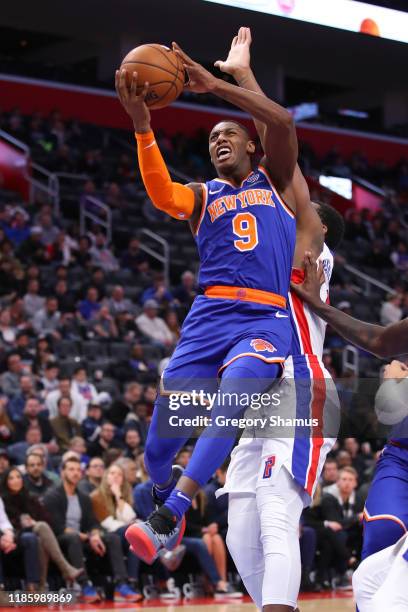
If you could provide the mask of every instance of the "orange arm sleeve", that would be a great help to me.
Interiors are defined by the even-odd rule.
[[[144,134],[136,133],[137,146],[139,166],[142,178],[147,192],[154,206],[175,218],[184,220],[190,218],[194,210],[195,198],[195,194],[192,189],[184,185],[172,181],[152,131]]]

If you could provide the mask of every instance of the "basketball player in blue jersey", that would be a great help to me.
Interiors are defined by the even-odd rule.
[[[397,543],[408,531],[408,438],[407,434],[408,416],[408,367],[395,359],[385,370],[385,380],[377,393],[376,410],[380,421],[395,426],[392,436],[384,448],[376,468],[367,499],[364,514],[363,561],[353,581],[357,601],[361,601],[361,612],[386,609],[396,611],[405,609],[408,601],[408,554],[401,542],[401,555]],[[381,358],[406,355],[408,351],[408,318],[385,327],[360,321],[321,301],[320,296],[320,272],[317,268],[315,259],[309,252],[305,258],[305,269],[306,277],[303,285],[293,286],[293,290],[327,323],[348,341]],[[395,581],[394,570],[405,598],[400,597]],[[389,594],[387,608],[381,608],[384,598],[384,590]],[[376,590],[383,581],[385,586],[376,594]],[[371,596],[375,599],[380,607],[374,607]],[[395,605],[391,606],[391,594]],[[401,583],[402,573],[405,577]]]
[[[226,406],[216,400],[212,410],[212,423],[199,438],[188,467],[181,478],[172,468],[173,457],[191,435],[191,426],[171,434],[169,424],[169,396],[176,392],[197,390],[197,381],[206,379],[206,391],[217,389],[217,377],[221,378],[218,398],[244,391],[248,394],[263,392],[281,372],[281,365],[287,356],[291,339],[291,328],[287,308],[288,289],[296,235],[295,215],[310,216],[310,199],[296,198],[294,183],[296,177],[297,141],[292,117],[286,110],[264,96],[238,87],[216,78],[174,45],[189,75],[189,89],[198,93],[211,92],[236,105],[262,124],[262,145],[265,154],[259,167],[252,171],[251,159],[255,146],[246,129],[233,121],[223,121],[211,129],[208,152],[219,177],[205,184],[180,185],[172,182],[158,148],[150,124],[150,114],[145,102],[149,87],[147,83],[139,96],[136,92],[137,74],[133,75],[131,87],[127,86],[124,72],[116,72],[116,88],[121,102],[133,121],[137,139],[139,166],[146,189],[154,205],[177,219],[188,219],[197,242],[201,262],[200,282],[205,294],[197,297],[183,326],[181,339],[164,373],[148,436],[145,453],[146,465],[153,482],[156,502],[164,504],[145,522],[133,525],[128,529],[127,538],[140,558],[151,564],[161,547],[173,548],[182,537],[184,514],[198,488],[206,483],[229,453],[234,443],[236,428],[232,423],[228,428],[218,425],[218,416],[238,417],[247,407],[232,403]],[[190,407],[189,417],[198,414]]]

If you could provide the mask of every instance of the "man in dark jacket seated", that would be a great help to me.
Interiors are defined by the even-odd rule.
[[[48,491],[44,498],[44,504],[51,517],[52,527],[71,564],[77,567],[84,567],[84,553],[86,549],[100,557],[107,555],[114,575],[115,586],[114,601],[133,601],[137,594],[126,584],[127,577],[120,537],[115,533],[103,533],[94,515],[90,499],[78,490],[77,486],[82,476],[80,462],[77,457],[69,456],[62,465],[61,474],[62,484]],[[83,600],[90,604],[100,600],[100,596],[90,582],[85,569],[83,574],[78,580],[82,587]]]

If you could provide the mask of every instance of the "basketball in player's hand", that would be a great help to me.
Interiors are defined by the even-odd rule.
[[[146,44],[135,48],[126,55],[121,64],[121,69],[125,69],[127,73],[127,81],[130,86],[130,84],[133,72],[137,72],[137,93],[140,94],[145,83],[149,82],[149,90],[145,101],[149,108],[154,109],[164,108],[170,104],[179,97],[183,89],[185,81],[185,72],[181,60],[173,50],[163,45],[157,44]]]

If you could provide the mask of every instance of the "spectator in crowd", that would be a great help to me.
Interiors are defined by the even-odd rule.
[[[76,265],[82,268],[89,268],[91,264],[92,258],[90,250],[91,250],[91,242],[88,236],[81,236],[78,243],[78,249],[75,253],[75,261]]]
[[[190,460],[192,452],[189,448],[185,447],[178,452],[178,453],[175,460],[175,463],[180,466],[184,469],[186,468]]]
[[[2,562],[2,554],[7,555],[16,550],[17,546],[15,539],[14,530],[6,513],[4,507],[4,503],[0,497],[0,591],[3,591],[5,587],[5,583]],[[32,560],[30,547],[27,547],[23,549],[24,551],[24,562],[25,568]],[[36,580],[35,581],[31,584],[35,584]]]
[[[163,306],[169,306],[173,301],[173,297],[166,285],[165,279],[163,274],[156,274],[153,281],[153,285],[145,290],[142,295],[141,300],[142,304],[144,304],[149,300],[154,300],[158,305]]]
[[[24,311],[31,320],[39,310],[43,309],[45,302],[45,298],[40,295],[40,285],[38,279],[33,279],[29,281],[27,288],[27,292],[23,298]]]
[[[87,444],[96,440],[100,432],[100,429],[103,423],[103,414],[102,409],[100,405],[92,402],[88,403],[87,417],[81,422],[82,434]]]
[[[332,572],[336,573],[337,581],[337,585],[341,584],[346,588],[350,588],[350,583],[346,580],[345,575],[348,566],[348,562],[350,555],[343,538],[337,535],[341,529],[341,525],[335,521],[328,521],[323,518],[321,502],[322,498],[320,486],[318,484],[311,506],[305,509],[302,516],[302,524],[314,530],[316,534],[317,546],[320,554],[315,558],[316,570],[315,586],[316,590],[330,590],[332,582]]]
[[[321,486],[325,492],[325,488],[336,483],[338,479],[338,468],[336,459],[333,457],[328,457],[324,465],[321,478]]]
[[[35,358],[34,359],[32,368],[35,374],[41,376],[44,374],[44,369],[47,363],[51,361],[56,361],[56,359],[50,342],[45,335],[37,337]]]
[[[118,337],[118,330],[115,321],[113,317],[110,313],[108,306],[102,305],[100,309],[90,321],[88,325],[88,330],[94,335],[96,339],[100,339],[107,340],[111,339],[113,340]]]
[[[115,438],[116,430],[115,426],[110,422],[104,422],[101,427],[99,435],[97,439],[89,444],[88,445],[88,452],[91,457],[98,456],[103,456],[110,449],[114,448],[121,449],[123,445]]]
[[[405,274],[408,270],[408,251],[406,243],[401,240],[396,247],[396,248],[391,254],[390,258],[396,269]]]
[[[169,329],[172,335],[172,338],[174,345],[177,343],[180,337],[180,326],[177,315],[176,311],[172,310],[168,310],[165,315],[165,322]]]
[[[55,243],[58,237],[60,231],[58,227],[53,223],[52,215],[47,212],[43,212],[40,216],[38,220],[38,225],[41,230],[41,242],[45,247],[49,247]]]
[[[107,240],[105,234],[102,232],[98,232],[95,237],[95,245],[90,249],[90,253],[92,258],[92,264],[100,267],[106,272],[113,272],[119,270],[119,265],[117,260],[110,249],[107,246]]]
[[[125,537],[125,532],[127,528],[136,518],[136,514],[132,506],[132,496],[130,486],[126,480],[124,471],[122,467],[116,463],[107,468],[102,478],[102,482],[98,488],[92,492],[90,496],[95,516],[101,525],[107,532],[118,534],[121,539],[123,550],[127,558],[127,565],[128,575],[132,583],[133,599],[127,599],[130,601],[139,601],[142,597],[138,587],[138,581],[140,562],[137,556],[130,551],[129,545]]]
[[[44,464],[46,467],[44,474],[49,479],[55,484],[60,484],[60,479],[58,475],[54,470],[54,458],[48,449],[50,445],[48,445],[41,443],[35,443],[27,448],[26,453],[26,458],[30,454],[36,454],[42,457]]]
[[[20,209],[16,208],[13,214],[10,224],[5,226],[5,233],[7,237],[12,243],[17,249],[30,235],[30,229],[28,223],[28,217],[26,213]]]
[[[85,495],[89,495],[96,489],[100,486],[105,469],[104,461],[99,457],[92,457],[89,462],[85,472],[85,476],[79,481],[78,486],[78,490]]]
[[[49,559],[51,558],[60,570],[65,580],[70,583],[76,580],[82,572],[71,565],[64,556],[55,537],[48,523],[49,515],[40,501],[25,488],[23,477],[20,471],[16,468],[12,468],[3,476],[2,489],[2,497],[7,515],[17,535],[17,542],[24,545],[24,539],[29,541],[28,547],[33,553],[36,549],[37,555],[32,554],[31,559],[37,568],[26,568],[26,574],[29,570],[34,579],[26,578],[32,585],[32,589],[36,591],[37,583],[43,590],[46,585]],[[37,581],[37,573],[40,565],[40,572],[39,578]]]
[[[163,319],[157,316],[158,310],[158,303],[152,299],[148,299],[144,304],[143,313],[136,318],[136,323],[141,333],[153,343],[163,349],[168,349],[173,346],[173,337],[171,332]]]
[[[401,295],[397,294],[395,295],[390,295],[386,301],[382,303],[380,316],[381,324],[384,326],[400,321],[402,316],[402,307],[401,309],[402,300]]]
[[[0,528],[1,532],[0,541],[0,580],[2,585],[4,585],[4,578],[1,560],[1,554],[7,555],[13,552],[17,547],[21,550],[23,554],[26,583],[26,589],[29,591],[37,591],[40,580],[39,561],[39,548],[38,539],[35,534],[27,532],[23,532],[20,527],[16,534],[8,516],[7,515],[2,497],[0,497]]]
[[[157,385],[148,384],[145,388],[143,396],[143,400],[147,405],[147,412],[149,416],[151,416],[153,412],[154,405],[157,397]]]
[[[57,402],[58,414],[59,415],[49,420],[61,454],[69,449],[70,442],[73,437],[81,435],[81,427],[78,421],[75,420],[69,416],[72,408],[72,401],[69,397],[61,396]]]
[[[14,351],[20,355],[22,361],[28,365],[32,364],[34,356],[34,351],[30,347],[30,334],[27,330],[23,329],[18,332],[16,338]]]
[[[124,436],[125,448],[125,452],[124,456],[128,458],[135,459],[142,451],[141,438],[138,429],[133,427],[129,427],[126,431]]]
[[[120,457],[115,463],[121,467],[122,467],[125,475],[126,480],[132,489],[138,481],[137,473],[137,469],[138,469],[136,460],[131,459],[126,457]]]
[[[349,437],[351,438],[345,438],[343,444],[345,450],[349,452],[352,461],[351,463],[352,467],[356,470],[358,477],[358,482],[360,483],[364,482],[365,476],[365,472],[369,464],[372,463],[372,457],[371,453],[368,455],[364,455],[356,438]]]
[[[106,413],[106,418],[118,427],[122,426],[128,414],[132,412],[142,398],[143,387],[137,382],[130,382],[125,387],[124,395],[113,402],[111,406]]]
[[[71,451],[76,454],[79,458],[81,463],[81,467],[85,467],[89,462],[89,457],[87,454],[87,449],[85,441],[83,437],[79,436],[74,436],[70,441],[68,451]]]
[[[35,332],[39,335],[48,335],[56,340],[60,340],[61,336],[58,330],[60,322],[61,314],[58,310],[58,301],[53,295],[46,298],[45,306],[38,311],[33,318],[32,322]]]
[[[59,367],[57,363],[53,361],[49,361],[45,366],[43,375],[39,381],[41,389],[41,396],[44,401],[48,395],[48,394],[59,389],[59,382],[58,378],[59,374]]]
[[[66,280],[60,279],[62,280],[58,280],[55,286],[55,296],[58,301],[58,309],[62,314],[69,313],[74,313],[76,309],[76,301],[74,293],[68,289],[68,285]]]
[[[46,475],[46,464],[44,458],[40,453],[28,451],[25,463],[24,485],[26,490],[31,494],[36,496],[41,500],[45,494],[55,483]]]
[[[93,318],[100,309],[101,305],[99,301],[99,294],[97,288],[92,286],[87,289],[86,298],[79,303],[79,312],[82,317],[86,322]]]
[[[19,354],[15,352],[11,352],[7,357],[7,370],[1,376],[1,387],[4,394],[11,398],[19,394],[20,394],[21,388],[20,384],[21,378],[24,372],[24,367]]]
[[[8,446],[9,455],[13,463],[19,465],[23,465],[25,461],[26,454],[28,449],[31,445],[38,444],[42,443],[41,433],[41,429],[37,426],[31,426],[26,430],[25,437],[23,441],[16,442]]]
[[[108,306],[110,314],[114,317],[118,314],[125,312],[131,313],[135,310],[133,305],[131,301],[125,297],[124,288],[120,285],[116,285],[112,291],[111,297],[107,300],[106,305]]]
[[[7,412],[8,398],[5,396],[0,396],[0,445],[10,443],[14,437],[14,433],[15,427],[8,415]]]
[[[73,566],[84,570],[77,580],[82,588],[82,599],[87,603],[95,603],[100,601],[100,596],[89,580],[84,564],[84,555],[85,549],[90,553],[100,557],[108,556],[116,585],[114,593],[114,601],[127,601],[126,577],[126,569],[124,565],[122,548],[120,539],[117,534],[103,532],[95,517],[89,497],[81,493],[78,489],[78,484],[82,477],[79,459],[70,456],[62,465],[61,474],[62,483],[59,487],[55,487],[47,493],[44,499],[44,504],[51,518],[51,524],[59,542]]]
[[[2,475],[9,469],[10,465],[10,459],[8,449],[3,447],[4,448],[0,448],[0,476]]]
[[[357,471],[352,467],[345,467],[340,470],[336,488],[332,493],[327,493],[323,495],[321,503],[321,516],[325,526],[333,530],[336,534],[335,538],[345,545],[349,552],[348,558],[354,559],[354,563],[361,552],[362,530],[361,524],[364,501],[356,495],[357,483]],[[339,586],[349,587],[349,582],[345,575],[346,567],[343,567],[343,572],[339,579]]]
[[[7,348],[14,346],[15,343],[17,330],[12,324],[11,318],[10,309],[6,308],[0,311],[0,344]]]
[[[89,382],[86,368],[83,366],[78,366],[74,371],[71,387],[71,392],[73,396],[80,396],[87,405],[91,402],[97,403],[99,399],[98,393],[94,385]]]
[[[58,389],[50,392],[47,396],[45,404],[49,414],[50,418],[57,416],[58,412],[58,402],[61,397],[67,397],[72,401],[72,405],[69,417],[80,423],[87,417],[87,401],[79,394],[72,392],[71,379],[68,377],[62,377],[59,381]]]
[[[81,288],[81,293],[86,296],[88,289],[92,287],[98,290],[98,294],[99,300],[106,299],[106,286],[108,282],[107,277],[104,271],[101,267],[96,267],[92,269],[90,280],[88,278],[84,283]]]
[[[135,379],[142,383],[157,381],[157,367],[155,362],[148,362],[145,356],[143,346],[138,343],[132,345],[130,357],[127,361],[122,361],[113,369],[115,378],[122,382],[124,382]]]
[[[193,555],[197,560],[202,570],[209,580],[213,587],[216,596],[236,596],[243,595],[233,591],[226,581],[226,549],[225,544],[218,532],[217,523],[210,524],[206,512],[206,499],[203,491],[199,491],[186,514],[186,528],[182,543],[186,548],[187,552]]]
[[[215,494],[217,490],[225,485],[227,472],[229,461],[225,461],[216,471],[214,479],[204,487],[204,491],[207,502],[206,510],[209,523],[217,525],[217,531],[225,541],[228,528],[228,495],[222,495],[217,498]]]
[[[42,241],[42,229],[38,226],[33,226],[30,231],[30,235],[19,247],[17,253],[21,261],[39,265],[46,265],[49,261],[45,247]]]
[[[131,238],[129,242],[127,250],[122,254],[121,261],[121,267],[122,267],[131,271],[137,275],[140,264],[144,261],[146,261],[146,256],[140,249],[140,244],[138,238]]]
[[[144,446],[147,438],[147,435],[150,423],[150,419],[148,416],[148,409],[147,404],[143,401],[138,401],[134,406],[127,416],[126,419],[126,426],[136,427],[139,432],[143,446]]]
[[[176,300],[181,304],[189,308],[190,308],[198,292],[198,286],[196,282],[195,275],[190,271],[186,270],[181,277],[181,284],[177,287],[173,293]]]
[[[39,427],[41,431],[41,438],[44,443],[49,443],[53,436],[53,431],[47,416],[43,410],[43,406],[39,402],[37,398],[33,397],[27,399],[22,416],[15,424],[15,441],[22,441],[25,437],[26,431],[32,427]]]

